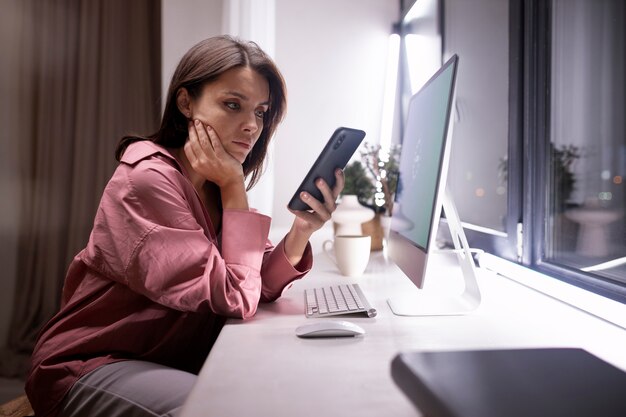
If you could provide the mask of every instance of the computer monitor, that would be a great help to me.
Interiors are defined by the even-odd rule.
[[[391,299],[387,301],[395,315],[449,315],[464,314],[476,308],[480,302],[480,294],[475,276],[475,266],[460,221],[450,194],[446,186],[453,122],[451,116],[453,105],[458,59],[455,54],[436,72],[410,100],[401,149],[399,169],[399,180],[390,227],[388,253],[390,257],[419,289],[423,288],[426,279],[435,279],[433,271],[429,274],[429,262],[440,250],[436,249],[435,241],[442,208],[445,213],[460,267],[456,269],[463,275],[464,290],[461,294],[435,295],[423,289],[408,296]]]

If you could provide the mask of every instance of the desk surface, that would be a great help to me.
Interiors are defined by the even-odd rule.
[[[183,409],[181,417],[208,416],[353,416],[420,416],[419,412],[395,385],[390,374],[390,364],[396,354],[403,351],[546,347],[580,347],[626,371],[626,332],[622,329],[500,276],[480,269],[478,278],[483,298],[481,306],[474,312],[464,316],[442,317],[402,317],[393,315],[386,302],[387,298],[418,291],[397,267],[380,252],[374,252],[364,276],[355,279],[339,276],[334,266],[314,244],[315,262],[313,270],[304,278],[296,283],[275,303],[261,304],[255,317],[247,321],[229,320],[213,348]],[[301,339],[295,336],[295,328],[302,324],[324,319],[307,319],[304,315],[304,289],[346,282],[358,282],[372,305],[379,312],[375,318],[341,316],[365,328],[366,334],[360,338]],[[461,288],[461,277],[450,268],[448,259],[442,259],[429,273],[429,291]]]

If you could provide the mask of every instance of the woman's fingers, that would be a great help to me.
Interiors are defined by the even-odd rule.
[[[200,121],[196,120],[189,123],[188,131],[189,135],[189,139],[184,146],[184,150],[191,165],[196,171],[204,175],[208,174],[215,162],[216,157],[208,134],[205,128]]]
[[[197,120],[189,123],[189,139],[185,145],[185,148],[189,147],[195,160],[201,163],[205,163],[215,157],[216,153],[216,147],[222,150],[221,143],[214,130],[209,126],[204,126],[201,121]]]
[[[206,128],[206,132],[208,140],[211,146],[211,147],[217,155],[222,154],[220,153],[224,151],[221,141],[217,135],[215,131],[211,126],[207,125]]]
[[[326,209],[331,213],[335,210],[335,204],[336,196],[333,195],[333,192],[325,181],[320,177],[316,182],[317,188],[321,191],[324,201],[324,205]]]
[[[225,154],[227,154],[217,133],[210,125],[205,125],[196,119],[195,127],[198,132],[199,143],[204,154],[209,158],[216,158],[219,160],[229,157]]]
[[[200,144],[199,145],[198,133],[193,122],[189,120],[188,126],[189,140],[185,143],[184,148],[186,154],[190,162],[195,161],[202,155],[202,150]]]
[[[332,219],[332,214],[336,208],[336,199],[343,188],[345,182],[342,169],[336,169],[335,174],[336,184],[332,190],[324,180],[320,178],[315,182],[317,187],[321,191],[324,201],[323,203],[306,192],[300,192],[300,199],[312,209],[307,211],[301,211],[289,209],[297,218],[295,224],[304,230],[311,232],[319,229],[328,221]]]
[[[210,155],[214,149],[214,145],[212,141],[208,132],[209,128],[204,126],[199,120],[195,120],[194,127],[197,133],[198,141],[200,147],[205,154]]]
[[[314,212],[295,210],[287,208],[290,212],[300,219],[304,221],[313,227],[313,229],[319,229],[326,221],[321,220],[319,216]]]
[[[333,188],[332,194],[334,198],[332,200],[336,200],[338,196],[339,196],[345,185],[345,179],[344,175],[343,170],[342,170],[338,168],[335,172],[335,181],[336,179],[335,185]]]
[[[331,214],[332,210],[329,210],[326,205],[322,203],[316,199],[308,193],[302,192],[299,197],[312,209],[314,213],[309,213],[315,215],[319,218],[324,222],[325,222],[331,219]],[[330,204],[334,205],[334,200]],[[326,187],[328,191],[328,187],[326,186]]]

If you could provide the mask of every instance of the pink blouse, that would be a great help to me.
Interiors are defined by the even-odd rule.
[[[309,245],[297,269],[289,263],[284,252],[284,241],[274,248],[268,241],[270,218],[253,211],[224,209],[221,234],[217,236],[206,209],[178,161],[168,150],[147,140],[130,145],[104,191],[88,244],[74,259],[69,267],[64,286],[61,310],[42,330],[32,357],[32,368],[26,384],[26,391],[37,416],[55,416],[64,396],[80,377],[104,364],[131,359],[150,361],[195,373],[199,371],[226,318],[248,318],[254,315],[259,302],[276,300],[290,282],[303,276],[312,266],[312,253]]]

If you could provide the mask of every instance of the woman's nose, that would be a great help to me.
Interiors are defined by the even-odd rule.
[[[253,112],[246,117],[243,123],[244,129],[244,130],[248,131],[252,133],[256,132],[259,128],[258,123],[258,119],[255,113]]]

